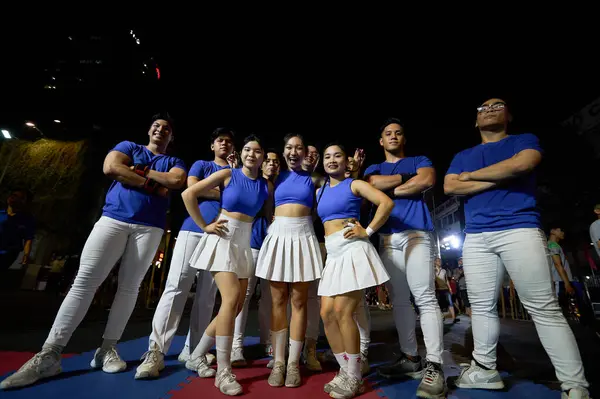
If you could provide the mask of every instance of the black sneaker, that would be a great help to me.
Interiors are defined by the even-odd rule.
[[[418,379],[422,379],[424,374],[424,369],[419,356],[414,361],[409,359],[403,352],[400,357],[391,365],[379,367],[378,372],[379,375],[385,378],[394,379],[407,378]]]

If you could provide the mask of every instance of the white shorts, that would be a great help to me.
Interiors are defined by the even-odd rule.
[[[203,234],[199,242],[190,259],[190,266],[194,268],[211,272],[230,272],[234,273],[241,279],[246,279],[254,274],[254,265],[250,243],[252,231],[252,223],[245,222],[220,214],[217,220],[227,220],[226,226],[228,230],[225,237],[220,237],[215,234]]]
[[[312,217],[287,217],[277,216],[269,228],[258,257],[256,271],[256,276],[269,281],[286,282],[307,282],[316,280],[321,277],[323,265],[319,244],[315,235]]]
[[[326,262],[318,289],[318,295],[330,297],[379,285],[389,280],[389,276],[376,250],[368,239],[344,239],[344,229],[325,237],[325,244],[327,252]]]

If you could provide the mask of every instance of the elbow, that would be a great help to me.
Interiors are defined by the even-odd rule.
[[[174,178],[173,178],[171,182],[170,183],[173,189],[179,189],[183,187],[186,181],[185,177],[179,176]]]
[[[110,178],[114,178],[113,179],[117,176],[117,168],[113,165],[115,164],[109,163],[111,164],[105,164],[103,167],[103,171],[104,175]]]
[[[451,184],[445,183],[444,186],[444,194],[447,195],[454,195],[454,188]]]
[[[386,210],[388,214],[391,214],[395,206],[395,203],[388,197],[387,197],[384,205]]]

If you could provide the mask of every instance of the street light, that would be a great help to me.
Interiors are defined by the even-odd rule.
[[[26,122],[25,124],[30,127],[36,128],[34,127],[36,127],[35,123],[31,122]]]
[[[61,123],[61,121],[57,119],[55,119],[54,122],[57,123]]]
[[[1,129],[2,135],[3,133],[4,138],[9,139],[13,138],[12,137],[9,131],[4,129],[2,131]]]

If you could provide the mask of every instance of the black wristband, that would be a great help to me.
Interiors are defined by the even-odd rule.
[[[400,174],[402,178],[402,183],[400,184],[404,184],[413,177],[417,175],[415,174]]]
[[[160,185],[159,183],[151,179],[147,178],[144,184],[144,189],[147,193],[152,194],[157,190]]]

